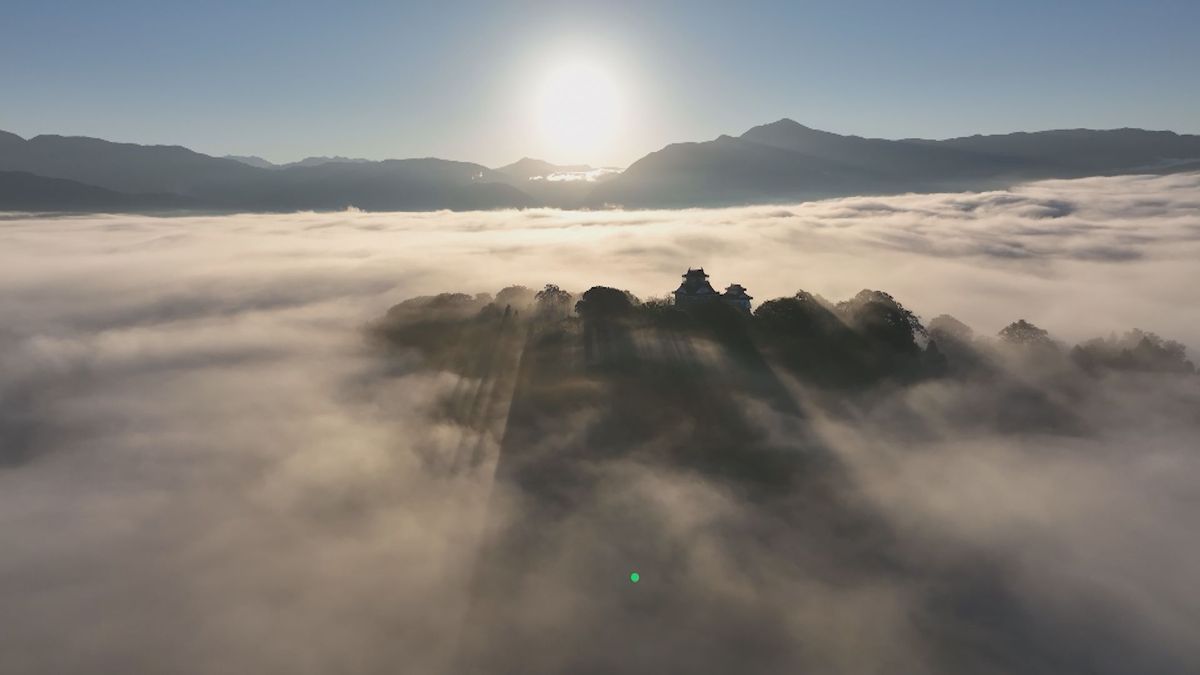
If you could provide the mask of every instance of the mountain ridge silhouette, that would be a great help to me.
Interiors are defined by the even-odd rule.
[[[28,138],[0,130],[0,171],[69,181],[126,195],[125,199],[89,198],[134,209],[161,208],[162,196],[148,199],[136,195],[171,195],[188,208],[216,211],[340,210],[351,206],[368,210],[469,210],[548,206],[561,208],[726,206],[808,200],[852,195],[997,189],[1028,180],[1200,170],[1200,136],[1129,128],[1103,130],[1073,129],[966,136],[940,140],[868,138],[822,131],[785,118],[749,129],[739,136],[723,135],[711,140],[669,144],[638,159],[622,172],[595,182],[530,180],[553,173],[590,170],[586,165],[559,165],[528,157],[495,169],[476,163],[432,158],[366,160],[337,157],[310,157],[295,163],[277,165],[253,156],[214,157],[179,145],[145,145],[78,136],[47,134]],[[0,209],[22,209],[48,195],[48,182],[35,189],[28,178],[0,175]],[[75,208],[85,201],[65,197],[63,208]],[[36,199],[21,197],[23,188],[43,196]],[[52,204],[41,210],[61,210]]]

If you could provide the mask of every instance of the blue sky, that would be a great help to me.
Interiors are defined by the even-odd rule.
[[[1123,2],[1070,0],[818,2],[446,2],[229,2],[5,0],[0,25],[0,128],[29,137],[41,133],[85,134],[123,141],[182,144],[210,154],[258,154],[279,162],[332,153],[373,158],[435,156],[499,165],[530,154],[554,161],[622,165],[669,142],[710,138],[783,117],[832,131],[882,137],[931,137],[1068,127],[1144,127],[1200,134],[1200,1],[1190,0]],[[558,156],[564,149],[542,137],[535,122],[538,85],[557,63],[580,55],[604,68],[621,92],[622,114],[615,135],[583,156]]]

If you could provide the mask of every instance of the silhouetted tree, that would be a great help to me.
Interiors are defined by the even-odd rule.
[[[872,319],[881,319],[888,323],[904,329],[914,335],[924,335],[926,331],[916,315],[905,307],[891,295],[883,291],[864,289],[849,300],[837,303],[836,310],[848,319],[854,320],[863,318]],[[869,310],[876,312],[873,316]]]
[[[534,301],[535,295],[531,290],[523,286],[510,286],[500,290],[497,294],[494,301],[496,305],[502,308],[508,306],[517,311],[521,311],[529,308]]]
[[[850,329],[841,318],[819,297],[800,290],[793,297],[770,300],[761,304],[753,314],[753,328],[773,359],[788,369],[815,383],[833,386],[855,386],[863,384],[870,379],[870,348],[863,336]]]
[[[1022,319],[1003,328],[998,334],[1003,341],[1010,344],[1033,346],[1053,346],[1053,342],[1050,338],[1048,332]]]
[[[609,287],[597,286],[585,292],[576,304],[575,309],[578,314],[585,318],[612,318],[626,316],[631,313],[634,305],[628,292]]]
[[[817,296],[802,290],[791,297],[769,300],[761,304],[754,312],[754,317],[762,327],[779,332],[824,334],[844,330],[846,326],[830,309],[827,303]]]
[[[1186,347],[1178,342],[1164,339],[1153,333],[1135,329],[1118,338],[1112,335],[1107,339],[1096,338],[1077,346],[1070,352],[1073,360],[1088,371],[1103,368],[1123,370],[1188,373],[1196,372],[1194,364],[1186,359]]]
[[[885,292],[864,289],[851,299],[837,304],[836,310],[850,325],[866,335],[870,341],[886,345],[903,352],[916,353],[919,349],[916,338],[926,336],[926,330],[921,324],[917,316]]]
[[[952,316],[943,314],[936,317],[929,322],[928,332],[930,343],[927,349],[935,347],[945,362],[947,371],[963,372],[988,368],[987,357],[977,346],[973,329]]]
[[[554,284],[547,284],[542,290],[537,292],[534,297],[535,303],[535,310],[538,315],[555,317],[568,315],[573,297],[571,293],[563,290]]]
[[[954,341],[964,343],[970,343],[974,337],[974,332],[970,327],[952,316],[944,314],[936,317],[930,321],[928,332],[931,339],[943,341]]]

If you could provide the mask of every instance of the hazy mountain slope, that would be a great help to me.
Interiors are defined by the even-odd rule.
[[[1030,172],[1039,168],[1041,162],[1028,158],[1010,157],[953,147],[914,142],[848,136],[812,129],[789,119],[785,119],[755,127],[742,134],[742,139],[765,145],[782,148],[833,161],[892,177],[897,187],[916,188],[950,185],[964,179]]]
[[[367,163],[372,160],[339,156],[311,156],[295,162],[277,164],[255,155],[225,155],[223,159],[231,159],[253,167],[270,169],[315,166],[330,163]]]
[[[204,201],[228,208],[255,210],[339,209],[351,206],[369,210],[398,210],[481,209],[532,206],[532,200],[528,195],[495,179],[486,168],[476,164],[428,158],[362,163],[335,162],[267,171],[250,181],[216,181],[196,188],[194,193]]]
[[[887,184],[887,176],[832,160],[728,136],[722,136],[709,142],[672,144],[637,161],[623,173],[592,190],[593,203],[667,207],[762,202],[776,199],[785,200],[813,199],[881,189]]]
[[[42,176],[68,179],[117,191],[133,193],[161,192],[187,194],[194,186],[213,181],[249,180],[266,171],[233,160],[216,158],[178,146],[144,145],[129,143],[116,143],[94,138],[41,135],[20,143],[6,144],[0,156],[0,170],[24,171]]]
[[[529,196],[510,185],[500,184],[505,178],[478,164],[432,159],[392,160],[382,162],[350,161],[317,161],[311,166],[260,168],[233,159],[212,157],[177,146],[147,146],[80,137],[40,136],[27,140],[8,134],[0,143],[0,170],[21,171],[47,177],[66,179],[124,193],[171,193],[191,198],[198,208],[259,210],[338,209],[348,206],[378,210],[478,209],[531,206]]]
[[[587,165],[558,165],[543,160],[526,157],[511,164],[495,169],[494,173],[514,187],[528,194],[537,205],[569,209],[587,206],[590,194],[598,183],[611,179],[616,173],[597,172],[597,175],[583,176],[594,169]],[[557,175],[557,179],[569,174],[572,179],[550,180],[546,177]]]
[[[543,160],[525,157],[513,163],[494,169],[495,172],[516,180],[526,180],[537,177],[545,176],[556,173],[589,171],[593,168],[584,164],[572,165],[557,165]]]
[[[292,164],[274,165],[254,156],[213,157],[178,146],[148,146],[90,138],[43,135],[28,140],[0,131],[0,170],[73,181],[127,195],[178,195],[195,208],[266,211],[341,209],[350,206],[371,210],[483,209],[540,206],[571,208],[616,205],[635,207],[689,207],[794,201],[860,194],[992,189],[1031,179],[1200,169],[1200,136],[1131,129],[1099,131],[1078,129],[932,140],[888,140],[833,134],[784,119],[752,128],[739,137],[722,136],[707,142],[671,144],[642,158],[620,174],[599,180],[549,181],[546,175],[587,171],[584,165],[557,165],[528,157],[494,170],[478,164],[430,158],[376,161],[338,157],[311,157]],[[66,209],[78,199],[108,203],[97,193],[69,198],[67,187],[60,187]],[[54,190],[31,187],[28,203],[41,203]]]
[[[24,172],[0,171],[0,211],[88,211],[112,209],[129,210],[164,209],[185,208],[192,205],[189,201],[176,195],[156,194],[126,194],[65,179],[48,178]]]
[[[1123,172],[1166,164],[1181,160],[1200,161],[1200,136],[1177,134],[1173,132],[1125,128],[1110,130],[1073,129],[1014,133],[998,135],[980,135],[936,141],[916,141],[924,144],[990,154],[999,157],[1016,158],[1083,174]]]
[[[261,157],[254,155],[225,155],[222,159],[228,159],[240,162],[247,165],[259,168],[275,168],[279,166]]]
[[[302,167],[317,166],[330,163],[370,163],[371,160],[360,158],[354,158],[339,156],[310,156],[298,161],[279,165],[285,168]]]
[[[1200,168],[1200,136],[1128,129],[1102,131],[1071,130],[970,137],[940,141],[909,139],[899,141],[846,136],[812,129],[788,119],[750,129],[738,139],[724,136],[709,142],[672,144],[637,161],[625,173],[593,190],[589,204],[665,207],[757,203],[857,194],[952,190],[993,189],[1032,179]]]

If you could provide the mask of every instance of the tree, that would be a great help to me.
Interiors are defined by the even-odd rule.
[[[575,309],[577,313],[586,318],[610,318],[628,315],[632,310],[634,305],[628,292],[609,287],[596,286],[585,292],[576,304]]]
[[[936,317],[930,322],[928,330],[931,338],[946,341],[954,341],[964,343],[970,343],[973,338],[973,330],[968,326],[954,317],[944,314]]]
[[[1050,338],[1048,332],[1022,319],[1007,326],[998,333],[999,337],[1004,341],[1011,344],[1031,346],[1052,346],[1053,342]]]
[[[1151,332],[1135,329],[1118,338],[1114,335],[1106,339],[1096,338],[1072,349],[1072,356],[1082,367],[1091,370],[1101,367],[1112,369],[1186,373],[1195,372],[1195,366],[1187,359],[1185,345],[1172,340],[1166,340]]]
[[[919,349],[916,338],[927,336],[926,331],[917,316],[885,292],[864,289],[851,299],[837,304],[836,309],[846,322],[876,344],[882,344],[903,352],[916,353]]]
[[[496,294],[494,302],[497,306],[502,307],[508,306],[517,311],[524,311],[530,307],[534,300],[534,293],[529,289],[523,286],[508,286],[502,289]]]
[[[802,290],[791,297],[769,300],[761,304],[754,312],[754,317],[763,328],[776,332],[813,335],[835,334],[841,330],[845,330],[844,324],[830,309],[825,301],[820,297]]]
[[[536,308],[536,313],[541,316],[565,316],[569,311],[573,297],[571,293],[563,290],[554,284],[546,284],[543,290],[537,292],[534,297]]]

